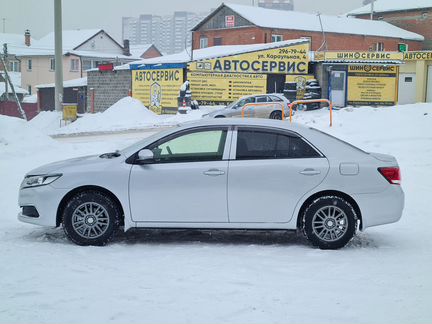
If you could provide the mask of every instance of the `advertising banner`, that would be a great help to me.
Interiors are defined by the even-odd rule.
[[[397,94],[398,66],[387,66],[353,65],[348,67],[348,94],[347,103],[350,105],[394,105],[397,101]]]
[[[365,61],[372,60],[403,60],[403,53],[397,52],[357,52],[339,51],[331,52],[315,52],[314,59],[317,61],[333,61],[356,60],[360,60],[358,61],[365,60]]]
[[[213,103],[221,102],[226,103],[234,101],[243,96],[266,93],[267,75],[263,74],[226,73],[188,72],[188,79],[190,82],[190,87],[194,99],[199,101],[201,104],[206,103]]]
[[[214,72],[241,73],[254,73],[277,74],[308,74],[309,52],[309,42],[296,44],[276,48],[228,56],[206,60],[191,62],[189,65],[189,71]]]
[[[432,51],[419,51],[415,52],[405,52],[404,55],[404,60],[407,61],[427,60],[432,60]]]
[[[163,108],[174,108],[178,106],[177,99],[180,88],[183,83],[183,69],[177,68],[171,69],[160,69],[138,70],[132,70],[132,97],[139,100],[152,111],[158,114],[161,114]]]

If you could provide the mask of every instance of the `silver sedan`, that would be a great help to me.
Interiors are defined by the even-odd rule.
[[[285,117],[289,116],[289,100],[281,94],[264,94],[262,95],[256,95],[243,97],[232,103],[225,108],[212,112],[204,117],[218,118],[231,117],[241,117],[264,118],[281,120],[283,115]]]
[[[20,212],[18,218],[24,222],[47,226],[62,226],[69,240],[81,245],[105,245],[121,226],[126,231],[133,228],[167,228],[301,230],[312,244],[323,249],[336,249],[346,245],[358,229],[363,230],[369,227],[399,221],[404,205],[404,194],[401,188],[399,167],[395,158],[388,155],[366,152],[318,130],[286,122],[261,119],[205,119],[197,123],[189,123],[147,138],[121,151],[73,159],[49,164],[31,171],[24,178],[19,193]]]

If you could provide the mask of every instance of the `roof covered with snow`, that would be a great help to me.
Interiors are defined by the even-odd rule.
[[[0,33],[0,44],[2,45],[5,43],[9,44],[7,45],[18,46],[26,46],[25,43],[25,38],[24,33],[22,34],[1,33]],[[31,43],[33,43],[35,41],[32,37],[31,39]]]
[[[143,65],[148,64],[159,64],[182,63],[187,63],[193,61],[209,59],[226,56],[242,54],[260,50],[273,49],[271,48],[285,47],[283,46],[298,44],[308,42],[304,39],[297,39],[295,40],[290,40],[279,42],[257,44],[239,45],[228,45],[216,46],[194,50],[192,56],[190,50],[185,50],[182,52],[164,56],[139,60],[115,68],[118,70],[125,69],[129,69],[130,64],[139,64]]]
[[[155,46],[152,44],[143,44],[141,45],[130,45],[130,52],[132,56],[139,57],[149,50],[152,46]]]
[[[14,89],[17,94],[22,94],[24,95],[28,93],[26,90],[16,85],[14,85]],[[5,92],[6,91],[5,82],[0,82],[0,96],[2,96]],[[13,93],[11,88],[8,84],[8,93],[11,94]]]
[[[83,30],[77,29],[79,30],[63,30],[62,35],[63,50],[72,50],[74,49],[103,30],[101,29],[81,29]],[[50,32],[50,33],[43,37],[38,42],[40,46],[45,47],[49,47],[54,48],[54,32]]]
[[[82,57],[99,58],[112,59],[116,59],[116,58],[120,59],[137,60],[141,59],[140,56],[135,56],[133,55],[129,56],[120,54],[112,53],[99,52],[91,51],[71,50],[72,51],[68,51],[64,54],[69,55],[74,55]]]
[[[406,0],[377,0],[374,4],[374,12],[385,12],[400,11],[413,10],[427,8],[432,8],[432,0],[410,0],[412,1]],[[369,4],[353,10],[347,13],[347,15],[351,15],[366,14],[370,13],[371,9],[371,5]]]
[[[286,29],[308,31],[321,32],[321,27],[318,15],[307,13],[294,11],[276,10],[228,3],[222,5],[195,27],[192,29],[194,30],[213,15],[217,11],[224,6],[228,7],[253,24],[260,27],[269,28]],[[337,33],[398,38],[423,41],[424,37],[420,35],[400,28],[383,21],[372,21],[364,19],[358,19],[341,16],[337,16],[321,15],[323,30],[329,33]]]
[[[78,87],[82,87],[87,86],[87,77],[82,77],[84,78],[80,78],[64,81],[63,83],[63,87],[65,88]],[[49,84],[44,84],[36,85],[36,88],[40,89],[43,88],[51,88],[55,87],[55,83],[51,83]]]

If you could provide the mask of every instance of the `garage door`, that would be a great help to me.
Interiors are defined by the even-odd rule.
[[[428,102],[432,102],[432,65],[430,65],[429,67],[428,65],[428,69],[427,86],[427,90],[426,101]]]
[[[416,101],[416,74],[414,73],[400,73],[399,76],[399,84],[398,103],[401,104],[408,104],[415,103]]]

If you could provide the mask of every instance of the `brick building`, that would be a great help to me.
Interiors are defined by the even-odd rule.
[[[193,35],[193,49],[222,45],[228,45],[266,43],[292,39],[305,38],[311,39],[311,50],[344,50],[367,51],[397,51],[399,42],[407,44],[411,50],[420,50],[423,46],[424,37],[416,33],[408,31],[383,21],[372,21],[361,19],[333,16],[328,16],[289,11],[284,11],[232,4],[222,4],[196,26],[192,29]]]
[[[379,0],[374,3],[373,19],[384,21],[401,28],[421,35],[425,37],[425,40],[423,44],[423,49],[432,49],[432,0],[419,0],[415,1],[397,0]],[[371,11],[371,6],[370,4],[351,11],[346,15],[358,18],[366,19],[370,19]],[[414,49],[408,48],[411,50],[416,50]]]

